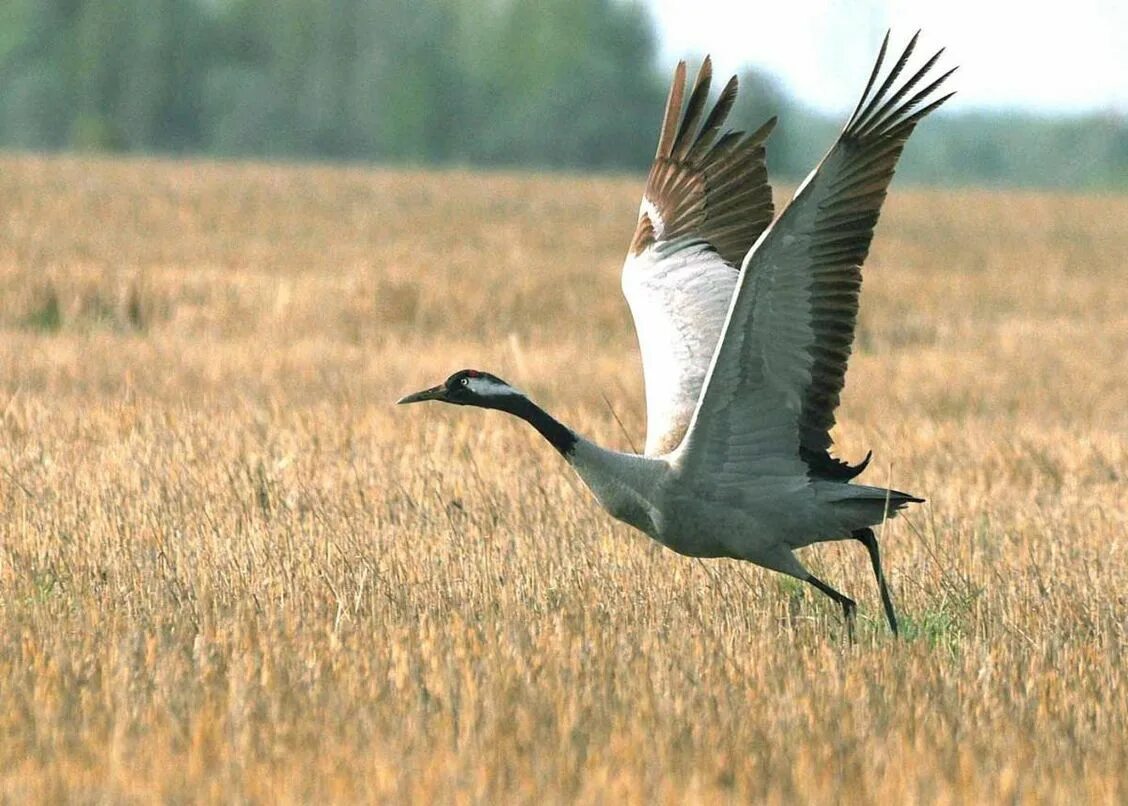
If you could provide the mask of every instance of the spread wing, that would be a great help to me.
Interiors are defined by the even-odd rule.
[[[805,485],[810,477],[847,480],[862,470],[830,458],[831,435],[854,334],[863,264],[898,157],[917,123],[951,96],[931,100],[950,70],[918,90],[940,56],[939,52],[894,90],[916,44],[915,35],[872,97],[889,41],[887,35],[862,98],[834,146],[744,260],[741,276],[698,408],[683,447],[683,466],[717,486],[769,483],[771,478],[786,486]]]
[[[720,131],[737,95],[737,78],[731,78],[702,124],[711,82],[711,62],[705,59],[682,116],[686,77],[685,63],[678,64],[669,94],[657,150],[642,200],[637,226],[623,270],[622,287],[632,312],[642,353],[647,405],[646,455],[668,453],[680,444],[691,418],[736,285],[741,260],[773,217],[772,197],[764,162],[764,143],[774,124],[774,118],[754,133]]]

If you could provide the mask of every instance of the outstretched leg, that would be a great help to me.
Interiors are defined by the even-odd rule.
[[[807,574],[806,581],[842,606],[847,626],[847,631],[850,642],[854,643],[854,620],[856,604],[852,599],[842,594],[812,575]]]
[[[876,537],[872,529],[864,528],[854,532],[852,536],[863,544],[868,551],[877,581],[888,622],[894,635],[898,635],[898,626],[893,606],[881,566],[879,549]]]

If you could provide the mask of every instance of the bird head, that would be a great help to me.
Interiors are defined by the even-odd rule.
[[[465,369],[451,375],[442,384],[407,395],[398,400],[397,404],[403,404],[434,400],[459,405],[468,405],[486,408],[505,409],[517,398],[523,398],[522,394],[498,377],[486,372],[470,369]]]

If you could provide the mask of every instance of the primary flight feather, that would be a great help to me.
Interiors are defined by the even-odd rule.
[[[775,123],[773,118],[752,134],[721,131],[737,94],[736,78],[730,79],[706,116],[712,72],[706,58],[687,101],[685,65],[677,66],[622,279],[641,347],[647,403],[647,441],[644,455],[607,450],[576,434],[497,376],[476,370],[457,371],[441,385],[401,398],[400,403],[434,400],[501,410],[527,420],[565,457],[608,512],[682,555],[742,559],[804,580],[841,605],[851,630],[855,602],[808,572],[793,551],[814,543],[855,538],[867,547],[890,628],[897,633],[897,623],[872,526],[920,499],[904,492],[852,483],[870,459],[853,466],[831,455],[831,435],[854,335],[863,265],[897,160],[917,123],[951,96],[936,93],[952,70],[932,78],[940,51],[902,80],[918,40],[915,35],[883,79],[888,34],[859,102],[835,143],[775,221],[765,166],[765,142]]]

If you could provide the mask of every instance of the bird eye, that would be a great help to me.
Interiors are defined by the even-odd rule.
[[[460,382],[462,386],[468,386],[468,378],[464,377],[463,377]]]

